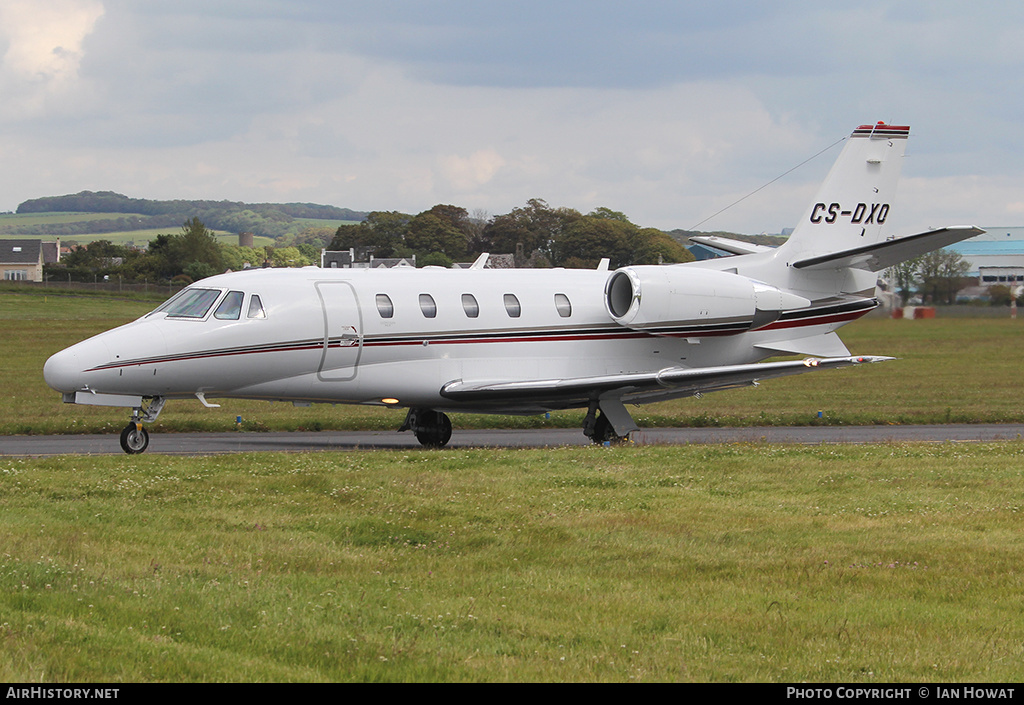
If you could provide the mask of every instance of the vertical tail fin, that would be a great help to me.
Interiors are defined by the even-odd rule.
[[[909,131],[908,126],[892,126],[881,122],[874,125],[863,125],[854,130],[818,192],[814,204],[808,209],[784,246],[787,260],[802,259],[873,244],[882,240],[882,230],[890,214]]]

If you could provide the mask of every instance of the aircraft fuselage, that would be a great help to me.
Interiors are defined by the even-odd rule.
[[[628,328],[611,319],[603,294],[610,272],[589,270],[379,270],[306,268],[281,270],[253,270],[216,276],[198,282],[189,289],[211,292],[205,311],[154,312],[60,352],[48,361],[44,375],[51,386],[67,394],[81,393],[173,398],[202,396],[433,408],[447,410],[494,410],[494,404],[455,401],[439,393],[445,384],[459,380],[498,382],[531,379],[563,379],[655,371],[669,367],[697,367],[754,362],[771,354],[752,346],[749,337],[772,337],[772,329],[750,333],[751,321],[697,311],[693,320],[674,322],[674,329],[653,332]],[[871,309],[872,303],[847,312],[836,310],[798,322],[806,335],[832,329]],[[503,412],[531,413],[565,407],[564,403],[502,404]],[[227,318],[217,312],[230,296],[242,299]],[[791,325],[777,324],[776,331],[792,337]],[[248,316],[254,296],[260,300],[258,314]],[[672,389],[654,396],[673,397]]]

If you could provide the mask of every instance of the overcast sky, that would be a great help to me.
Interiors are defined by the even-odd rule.
[[[325,203],[360,210],[422,211],[442,202],[499,215],[534,198],[586,212],[601,206],[624,212],[641,226],[688,229],[846,136],[857,125],[881,120],[913,127],[893,222],[903,235],[946,224],[1024,225],[1024,2],[864,1],[859,2],[627,0],[358,0],[0,0],[0,210],[13,210],[25,199],[89,190],[112,190],[134,197]],[[772,233],[796,223],[841,147],[835,147],[699,228]]]

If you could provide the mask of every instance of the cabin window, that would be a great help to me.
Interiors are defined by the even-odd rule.
[[[214,318],[221,320],[239,320],[244,296],[243,292],[237,291],[230,291],[224,298],[214,313]]]
[[[158,312],[165,312],[168,317],[200,319],[206,316],[213,304],[221,294],[221,290],[211,289],[185,289],[179,295],[174,297],[155,311]]]
[[[422,314],[427,318],[435,318],[437,314],[437,309],[435,301],[431,295],[427,294],[419,294],[419,303]]]
[[[521,313],[521,306],[517,297],[513,294],[504,294],[504,306],[509,317],[516,318],[520,317]]]
[[[394,314],[394,307],[391,298],[386,294],[377,294],[375,299],[378,312],[381,317],[387,319],[392,318]]]
[[[265,309],[264,309],[259,295],[253,294],[250,299],[247,315],[247,318],[254,319],[265,319],[266,317]]]
[[[478,318],[480,310],[477,299],[471,294],[462,294],[462,303],[466,316],[470,318]]]
[[[567,318],[571,316],[572,312],[571,302],[565,294],[557,293],[554,297],[555,306],[558,313],[561,317]]]

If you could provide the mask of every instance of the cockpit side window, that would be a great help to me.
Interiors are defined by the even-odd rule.
[[[244,296],[243,292],[239,291],[230,291],[224,298],[213,314],[215,318],[221,320],[238,320],[240,317],[242,304]]]
[[[221,290],[213,289],[186,289],[153,312],[164,312],[169,317],[197,319],[204,318],[221,293]]]
[[[265,319],[267,316],[262,304],[260,296],[256,294],[253,294],[250,299],[247,315],[247,318],[252,319]]]

